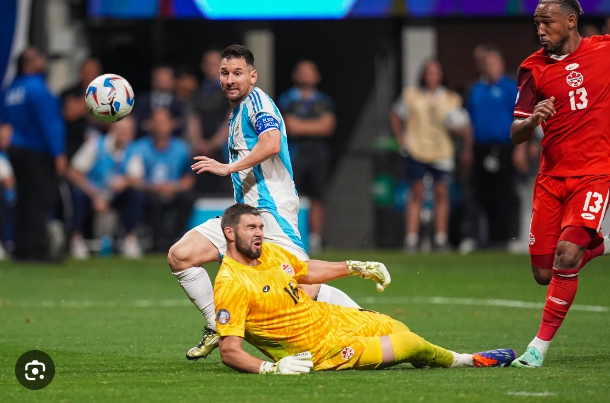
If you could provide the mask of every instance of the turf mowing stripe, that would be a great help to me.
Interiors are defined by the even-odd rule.
[[[5,300],[0,302],[0,307],[39,308],[97,308],[130,307],[146,308],[151,307],[183,307],[192,305],[188,299],[176,299],[154,300],[124,300],[90,301],[86,300],[78,301],[13,301]],[[362,297],[357,299],[362,305],[375,304],[393,304],[397,305],[416,304],[449,305],[488,306],[531,309],[542,309],[545,305],[540,302],[531,302],[515,300],[463,298],[435,297]],[[591,312],[610,312],[610,307],[590,305],[572,305],[571,310]]]
[[[541,309],[545,306],[543,302],[531,302],[515,300],[491,299],[460,298],[438,297],[365,297],[358,300],[365,304],[406,304],[410,303],[423,304],[448,305],[490,306],[532,309]],[[604,306],[584,305],[578,305],[576,304],[571,306],[570,310],[593,312],[609,312],[610,308]]]
[[[534,396],[539,397],[552,396],[556,396],[557,394],[558,393],[550,392],[508,392],[507,395],[514,396]]]

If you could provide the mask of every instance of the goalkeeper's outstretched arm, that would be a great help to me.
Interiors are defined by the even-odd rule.
[[[228,336],[220,338],[219,344],[220,352],[223,363],[231,368],[241,372],[245,372],[267,374],[284,374],[295,375],[303,373],[308,373],[313,367],[313,363],[311,353],[307,352],[285,357],[276,362],[270,362],[261,360],[251,355],[243,350],[243,338],[236,336]]]
[[[336,279],[352,275],[361,277],[367,279],[371,279],[377,283],[377,290],[381,292],[391,283],[391,277],[384,264],[376,262],[349,261],[343,262],[329,262],[317,260],[307,260],[308,270],[308,274],[299,278],[298,282],[302,284],[321,284]]]

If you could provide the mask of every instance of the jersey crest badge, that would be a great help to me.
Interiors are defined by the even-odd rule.
[[[295,274],[295,272],[293,268],[288,264],[284,263],[283,265],[282,263],[282,270],[288,274],[292,276],[296,275]]]
[[[579,64],[577,63],[572,63],[568,65],[564,68],[569,71],[574,70],[579,67]]]
[[[535,237],[530,231],[529,238],[529,245],[532,246],[535,244]]]
[[[581,86],[584,80],[584,78],[582,74],[576,71],[571,71],[566,78],[567,84],[570,86],[575,88]]]
[[[230,322],[230,312],[225,309],[220,309],[218,312],[217,316],[217,320],[220,324],[224,325]]]
[[[348,361],[354,356],[354,352],[353,348],[349,347],[345,347],[341,352],[341,354],[342,358],[346,361]]]

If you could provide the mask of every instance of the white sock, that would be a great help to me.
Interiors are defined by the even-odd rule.
[[[450,368],[472,367],[474,367],[474,363],[473,361],[472,354],[462,354],[451,351],[453,355],[454,359],[452,364]]]
[[[335,305],[352,308],[359,308],[361,307],[346,294],[342,291],[336,288],[329,286],[325,284],[322,284],[318,293],[317,301],[324,302]]]
[[[435,234],[435,238],[434,239],[436,244],[439,245],[443,245],[447,243],[448,241],[448,237],[446,233],[440,233],[440,232]]]
[[[415,233],[410,233],[406,235],[404,240],[404,244],[410,246],[416,246],[419,242],[419,234]]]
[[[173,273],[178,280],[180,285],[193,303],[203,314],[207,322],[209,328],[216,329],[213,287],[209,276],[203,267],[191,267],[185,270]]]
[[[532,346],[536,348],[542,355],[544,357],[545,357],[549,347],[551,341],[545,341],[536,337],[529,343],[528,347]]]

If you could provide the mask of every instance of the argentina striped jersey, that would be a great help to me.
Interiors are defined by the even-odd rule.
[[[279,130],[281,134],[280,147],[280,152],[258,165],[231,175],[234,188],[235,201],[253,206],[271,213],[287,236],[298,246],[304,249],[298,230],[298,223],[299,199],[293,180],[293,173],[289,155],[285,125],[279,110],[271,98],[259,88],[255,87],[249,95],[233,110],[229,120],[229,148],[230,162],[232,163],[247,156],[258,142],[258,136],[270,130]]]

